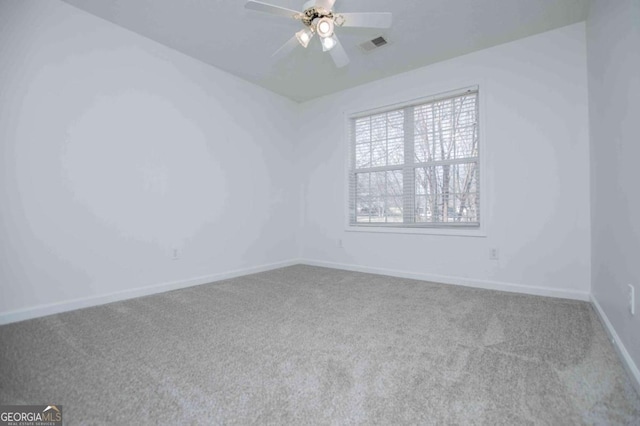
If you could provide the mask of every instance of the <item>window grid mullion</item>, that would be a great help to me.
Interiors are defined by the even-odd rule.
[[[398,165],[380,166],[368,168],[363,168],[357,169],[356,168],[355,173],[365,173],[380,172],[387,171],[402,170],[404,166],[402,165],[404,164],[396,164]]]
[[[414,107],[409,106],[404,109],[404,156],[403,179],[403,222],[409,224],[415,222],[415,170],[413,164],[415,160],[415,150]]]
[[[448,165],[466,163],[473,163],[478,162],[478,157],[467,157],[463,158],[459,158],[446,160],[441,160],[426,162],[416,162],[413,166],[417,168],[424,167],[428,167]]]
[[[388,174],[385,170],[384,174],[384,178],[385,186],[384,184],[383,204],[382,202],[383,210],[384,222],[387,223],[388,219],[387,215],[388,207],[388,196],[389,192],[388,183]],[[385,113],[385,166],[389,166],[389,117],[388,113]]]

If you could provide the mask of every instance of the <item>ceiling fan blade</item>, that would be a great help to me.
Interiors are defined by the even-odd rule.
[[[338,14],[344,17],[344,22],[343,27],[355,27],[378,28],[387,28],[391,27],[392,21],[392,14],[387,12],[382,12],[380,13],[344,13]]]
[[[255,0],[250,0],[245,4],[245,8],[248,9],[270,14],[286,17],[293,18],[300,13],[294,10],[289,9]]]
[[[273,53],[272,58],[275,60],[279,60],[290,54],[296,47],[301,46],[297,39],[296,35],[295,35],[290,39],[283,45],[277,50]]]
[[[334,35],[336,42],[336,44],[329,52],[337,68],[341,68],[347,65],[350,61],[348,56],[337,36]]]
[[[332,10],[333,6],[334,5],[336,0],[316,0],[315,6],[323,8],[327,10]]]

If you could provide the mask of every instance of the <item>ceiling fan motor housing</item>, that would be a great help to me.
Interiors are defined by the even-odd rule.
[[[329,11],[323,8],[317,7],[314,6],[305,10],[302,15],[301,21],[306,25],[311,27],[317,19],[328,18],[332,20],[334,19],[334,15],[332,11]]]

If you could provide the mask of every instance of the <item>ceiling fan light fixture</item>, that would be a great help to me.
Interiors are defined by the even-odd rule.
[[[296,33],[296,37],[298,41],[304,48],[308,47],[309,43],[313,36],[313,32],[310,28],[306,28]]]
[[[392,14],[387,12],[335,13],[333,9],[336,0],[305,0],[303,12],[267,3],[263,0],[246,0],[245,8],[256,11],[288,18],[298,21],[305,27],[299,31],[274,53],[274,56],[280,57],[292,52],[298,43],[306,49],[317,32],[324,52],[329,52],[336,67],[341,68],[349,64],[349,58],[335,31],[335,27],[374,28],[390,28],[392,23]]]
[[[317,32],[320,37],[325,38],[332,37],[334,33],[334,24],[333,19],[327,17],[323,17],[317,21],[315,26]]]
[[[332,49],[337,45],[337,40],[334,34],[329,37],[321,38],[321,42],[323,49],[324,52],[330,51]]]

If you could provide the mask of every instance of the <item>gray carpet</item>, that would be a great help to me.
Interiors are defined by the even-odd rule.
[[[221,282],[47,317],[0,327],[0,403],[61,403],[67,424],[359,424],[640,424],[640,400],[589,303],[498,292],[305,266],[296,266]]]

